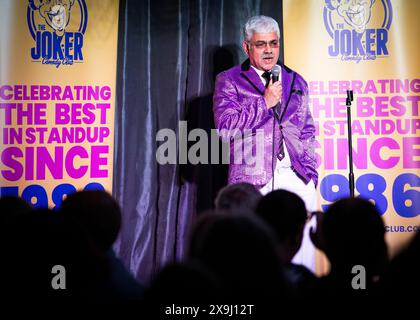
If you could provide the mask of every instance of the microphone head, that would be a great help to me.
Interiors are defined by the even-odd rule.
[[[274,65],[271,71],[272,75],[272,79],[273,83],[279,81],[279,75],[281,71],[281,67],[279,65],[275,65],[275,67]]]
[[[273,77],[277,77],[278,78],[281,71],[281,67],[278,65],[274,65],[271,71],[271,72],[273,76]]]

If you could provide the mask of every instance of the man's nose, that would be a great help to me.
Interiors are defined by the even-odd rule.
[[[267,43],[264,48],[264,53],[272,53],[272,49],[268,43]]]

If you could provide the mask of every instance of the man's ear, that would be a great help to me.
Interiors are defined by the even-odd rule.
[[[249,50],[248,43],[245,41],[243,41],[242,46],[245,53],[249,56]]]

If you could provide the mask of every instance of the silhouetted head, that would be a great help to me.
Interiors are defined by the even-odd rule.
[[[284,190],[276,190],[271,192],[262,198],[259,203],[256,211],[258,216],[270,226],[275,232],[279,245],[280,254],[284,262],[290,262],[301,246],[304,228],[307,218],[307,213],[305,205],[302,199],[294,193]]]
[[[221,285],[219,279],[198,262],[187,261],[182,263],[169,264],[162,269],[154,278],[146,293],[146,299],[152,303],[173,304],[171,303],[182,304],[196,304],[214,301],[220,294]]]
[[[27,203],[26,201],[19,197],[9,196],[5,196],[0,198],[0,224],[1,228],[5,227],[16,217],[28,212],[32,211],[32,206]]]
[[[232,293],[239,295],[269,295],[276,291],[278,295],[285,288],[281,286],[280,263],[275,250],[275,239],[269,228],[255,216],[243,215],[206,214],[208,215],[202,216],[193,232],[190,247],[190,257],[199,261],[220,278],[227,290],[233,290]]]
[[[18,296],[24,299],[37,299],[49,297],[56,298],[89,296],[92,290],[107,272],[106,266],[101,258],[94,251],[86,234],[77,223],[49,209],[39,209],[20,215],[10,225],[6,233],[8,244],[3,244],[2,255],[3,260],[1,265],[2,291],[7,290],[11,298]],[[54,290],[52,283],[54,278],[58,273],[64,277],[56,283],[64,286],[66,290]]]
[[[352,267],[356,265],[362,265],[366,270],[369,279],[382,274],[387,262],[387,247],[385,241],[385,229],[383,221],[375,207],[370,201],[360,198],[348,198],[339,200],[330,206],[324,215],[323,224],[323,234],[325,242],[325,252],[331,263],[331,272],[343,273],[350,276]]]
[[[419,272],[420,268],[420,231],[417,231],[417,233],[407,246],[393,258],[383,278],[383,294],[385,302],[389,301],[394,304],[396,301],[404,303],[418,303],[418,293],[416,289],[420,288],[420,276]],[[420,230],[420,226],[418,226],[418,230]]]
[[[241,212],[241,211],[253,213],[255,210],[259,201],[262,197],[262,196],[258,189],[253,185],[248,183],[239,183],[228,185],[224,187],[219,191],[215,201],[216,210],[233,210],[237,212]]]
[[[109,250],[116,239],[118,235],[121,223],[121,211],[118,204],[111,195],[104,191],[94,190],[96,191],[81,191],[68,196],[62,203],[61,210],[63,214],[76,220],[87,232],[99,250],[104,251]]]

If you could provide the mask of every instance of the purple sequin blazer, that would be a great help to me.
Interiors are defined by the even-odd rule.
[[[268,183],[272,177],[276,162],[276,157],[281,160],[284,156],[282,145],[283,140],[291,159],[292,169],[306,184],[312,179],[317,186],[318,176],[314,151],[315,133],[314,123],[308,105],[308,90],[306,81],[297,73],[282,64],[281,78],[283,90],[281,103],[274,108],[268,109],[263,96],[265,88],[259,76],[247,60],[240,66],[236,66],[219,74],[216,79],[213,101],[213,110],[216,127],[222,140],[230,142],[230,159],[228,183],[247,182],[260,187]],[[248,164],[252,161],[246,161],[247,157],[255,156],[258,150],[263,150],[262,161]],[[256,147],[256,136],[263,137],[263,149]],[[237,135],[242,135],[242,143],[234,143]],[[242,159],[234,159],[235,152],[242,155]],[[246,147],[246,143],[251,145],[250,149]]]

